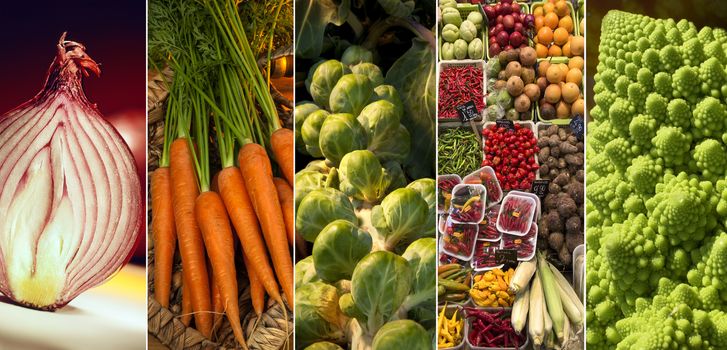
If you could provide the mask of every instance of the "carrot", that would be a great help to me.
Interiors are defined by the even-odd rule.
[[[176,246],[176,230],[174,222],[174,216],[172,204],[172,195],[170,179],[170,171],[169,167],[160,167],[154,171],[151,177],[151,203],[153,216],[152,217],[151,229],[154,242],[155,259],[154,260],[154,297],[164,308],[168,309],[172,282],[172,269],[174,253]]]
[[[250,293],[252,305],[255,312],[258,317],[264,310],[264,303],[265,291],[263,287],[261,282],[255,272],[255,269],[252,269],[248,260],[246,256],[243,253],[243,259],[247,270],[250,283]]]
[[[278,194],[287,232],[288,242],[291,246],[294,244],[294,196],[293,191],[289,184],[284,179],[275,177],[273,180]]]
[[[241,244],[245,257],[249,260],[248,271],[254,269],[262,284],[269,295],[275,300],[282,303],[277,283],[272,268],[269,263],[267,252],[258,223],[258,219],[256,215],[246,188],[240,169],[236,167],[228,167],[219,172],[218,183],[221,195]]]
[[[183,273],[182,275],[182,302],[181,321],[185,326],[189,326],[191,322],[193,314],[190,291],[189,288],[189,283],[187,283]]]
[[[211,267],[211,263],[208,258],[208,265],[210,268],[208,268],[208,272],[212,277],[210,280],[210,290],[212,302],[213,318],[213,333],[221,323],[222,318],[224,311],[224,304],[221,297],[216,278],[213,277],[214,275]]]
[[[234,257],[234,244],[232,231],[224,204],[219,195],[214,192],[208,191],[200,194],[195,203],[195,215],[203,236],[212,267],[214,279],[217,284],[227,317],[237,341],[247,350],[247,346],[244,337],[241,324],[238,303],[238,288]]]
[[[285,128],[281,128],[272,133],[270,141],[271,143],[271,147],[275,156],[276,161],[289,185],[294,187],[294,155],[293,151],[294,137],[292,130]]]
[[[238,159],[245,184],[254,208],[261,225],[267,246],[270,253],[275,271],[288,302],[293,303],[293,268],[291,255],[287,245],[286,230],[282,212],[273,180],[272,171],[269,159],[264,148],[258,144],[248,143],[241,148],[238,155]],[[264,275],[260,275],[262,279]]]
[[[178,138],[171,145],[170,164],[173,195],[174,216],[179,240],[179,247],[181,255],[185,286],[189,286],[189,297],[194,313],[195,323],[198,330],[207,338],[211,335],[212,319],[210,312],[211,307],[208,277],[205,258],[205,249],[200,231],[195,218],[195,201],[198,195],[197,179],[195,173],[195,169],[191,151],[185,138]]]

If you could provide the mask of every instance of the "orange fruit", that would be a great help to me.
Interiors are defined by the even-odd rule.
[[[570,36],[568,32],[565,28],[559,27],[553,32],[553,39],[555,43],[562,46],[563,45],[568,42],[569,36]]]
[[[548,55],[548,48],[544,45],[539,43],[537,44],[536,45],[536,53],[538,58],[546,58]]]
[[[544,17],[542,16],[536,16],[534,20],[535,28],[536,32],[538,32],[544,25]]]
[[[553,40],[553,32],[551,28],[547,26],[543,26],[538,32],[538,38],[539,42],[546,45],[552,42]]]
[[[581,85],[582,80],[583,76],[581,70],[572,68],[573,69],[570,69],[566,75],[566,82],[573,83],[579,86]]]
[[[573,33],[574,27],[573,21],[571,17],[568,15],[566,16],[561,18],[559,22],[558,27],[564,28],[566,29],[568,33]]]
[[[563,17],[569,14],[570,10],[565,0],[558,0],[555,4],[554,8],[555,12],[558,16],[559,17]]]
[[[569,60],[568,65],[568,66],[570,70],[575,69],[582,71],[584,67],[584,61],[582,57],[578,56],[576,56]]]
[[[545,14],[552,13],[555,11],[555,6],[553,3],[549,2],[543,5],[543,10]]]
[[[553,44],[555,45],[551,45],[551,46],[548,50],[548,56],[563,56],[561,48],[557,45]]]
[[[569,41],[564,45],[562,47],[562,51],[563,55],[568,57],[572,57],[572,53],[570,47],[570,41]]]
[[[556,14],[551,12],[552,13],[547,13],[544,18],[544,25],[550,27],[553,31],[557,28],[559,23],[559,19],[557,15]]]
[[[544,15],[544,11],[542,6],[541,6],[534,9],[533,14],[536,17],[542,16]]]

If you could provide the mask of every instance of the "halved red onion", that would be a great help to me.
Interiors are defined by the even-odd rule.
[[[129,148],[115,129],[86,98],[81,83],[82,75],[100,74],[98,66],[86,53],[84,45],[65,40],[65,32],[57,45],[57,55],[50,67],[44,89],[29,101],[0,117],[0,293],[23,305],[44,310],[54,310],[65,305],[83,292],[104,282],[128,261],[142,221],[141,188],[133,157]]]

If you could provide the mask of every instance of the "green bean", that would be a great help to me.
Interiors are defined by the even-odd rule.
[[[465,176],[479,168],[482,160],[482,152],[480,144],[480,135],[467,128],[449,128],[441,131],[439,135],[439,174],[457,174],[461,176]]]

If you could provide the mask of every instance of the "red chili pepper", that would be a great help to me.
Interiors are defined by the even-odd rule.
[[[485,107],[484,101],[483,80],[483,71],[481,67],[467,65],[463,66],[452,66],[443,68],[440,74],[438,106],[439,104],[439,118],[444,119],[455,119],[459,117],[455,107],[470,101],[474,102],[478,112],[481,112]]]

